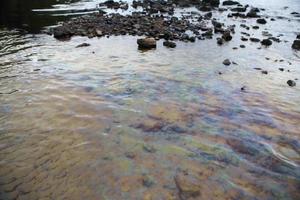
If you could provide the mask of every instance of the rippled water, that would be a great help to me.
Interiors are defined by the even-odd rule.
[[[237,25],[234,40],[221,47],[217,46],[215,39],[188,43],[178,42],[176,49],[167,49],[159,42],[156,50],[142,52],[137,49],[136,37],[122,36],[97,39],[75,37],[69,42],[60,42],[47,35],[39,34],[25,34],[21,31],[2,28],[0,35],[0,199],[180,199],[177,186],[179,177],[184,174],[183,182],[191,192],[195,187],[201,194],[193,199],[300,199],[300,82],[296,80],[297,86],[292,88],[286,84],[287,79],[300,79],[300,54],[289,48],[300,30],[299,19],[291,17],[290,12],[299,10],[300,6],[297,0],[277,1],[255,1],[250,3],[266,8],[265,14],[271,17],[283,16],[252,33],[262,39],[262,31],[266,30],[274,35],[283,34],[281,43],[274,42],[271,47],[258,49],[260,44],[240,41],[240,32],[245,30],[239,26],[243,19],[226,19],[226,14],[217,14],[218,18]],[[92,8],[96,1],[59,4],[54,2],[44,7],[46,13],[55,4],[54,8],[74,9],[77,4],[81,8]],[[227,57],[237,63],[226,67],[221,62]],[[91,43],[90,47],[74,48],[84,42]],[[262,74],[256,67],[268,70],[268,75]],[[235,50],[240,44],[245,44],[247,48]],[[248,20],[247,25],[255,24],[255,20]],[[56,21],[51,12],[46,15]],[[246,90],[240,91],[244,85]]]

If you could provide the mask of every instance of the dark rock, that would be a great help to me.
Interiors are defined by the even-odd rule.
[[[290,87],[292,87],[296,86],[296,82],[292,80],[288,80],[287,83]]]
[[[71,37],[72,35],[72,33],[70,29],[64,26],[60,26],[53,29],[53,34],[56,39],[66,39]]]
[[[261,42],[262,45],[267,46],[268,46],[272,45],[272,41],[269,39],[263,39]]]
[[[203,0],[201,1],[205,4],[207,4],[213,7],[218,7],[220,3],[220,0]]]
[[[143,49],[147,49],[156,48],[156,40],[153,38],[145,38],[141,39],[137,39],[137,43],[139,47],[139,48]]]
[[[225,31],[222,36],[222,39],[226,40],[224,41],[228,41],[232,40],[232,35],[231,37],[230,31]]]
[[[261,73],[267,75],[268,73],[268,71],[264,70],[262,71],[261,72]]]
[[[252,37],[251,36],[250,41],[255,42],[260,42],[260,39]]]
[[[225,41],[221,38],[217,38],[217,43],[218,45],[222,45],[224,42]]]
[[[295,40],[292,45],[292,48],[296,50],[300,50],[300,40]]]
[[[267,22],[264,18],[260,18],[255,21],[259,24],[266,24]]]
[[[170,48],[175,48],[176,47],[176,43],[171,41],[165,41],[164,40],[163,45]]]
[[[224,1],[222,5],[225,6],[238,5],[239,3],[240,2],[229,0],[225,0],[227,1]]]
[[[257,14],[259,11],[259,9],[257,8],[251,8],[251,9],[247,14],[246,16],[250,18],[257,18],[260,16]]]
[[[257,70],[262,70],[262,68],[257,68],[259,67],[253,69]]]
[[[91,45],[87,43],[83,43],[78,45],[77,44],[76,48],[85,47],[87,47]]]
[[[246,46],[244,45],[240,45],[240,48],[246,48]]]
[[[243,41],[248,41],[248,38],[246,38],[242,36],[241,39]]]
[[[284,68],[279,68],[280,71],[284,71]]]
[[[241,91],[245,91],[246,90],[246,86],[242,86],[244,87],[241,87]]]
[[[229,66],[231,63],[232,62],[228,59],[225,59],[223,62],[224,65]]]
[[[297,37],[297,39],[300,39],[300,34],[298,34]]]
[[[237,8],[232,8],[231,11],[236,12],[246,12],[247,8],[245,7],[235,7]]]

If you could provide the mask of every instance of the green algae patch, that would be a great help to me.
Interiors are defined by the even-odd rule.
[[[184,156],[189,156],[193,153],[181,147],[174,145],[163,145],[160,149],[161,152],[167,154],[172,154]]]

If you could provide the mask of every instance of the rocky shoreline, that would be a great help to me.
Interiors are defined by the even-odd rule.
[[[214,13],[222,13],[228,10],[226,18],[242,18],[244,22],[239,25],[246,30],[242,33],[241,41],[249,41],[254,43],[258,43],[266,47],[271,46],[274,42],[278,43],[281,42],[280,35],[275,37],[270,33],[263,31],[263,38],[256,38],[251,36],[247,31],[251,29],[252,31],[260,30],[260,27],[277,20],[263,15],[264,8],[258,8],[248,5],[241,5],[238,1],[226,0],[222,2],[218,0],[156,0],[143,0],[133,1],[130,5],[124,1],[117,2],[109,0],[99,5],[99,12],[92,14],[74,18],[50,30],[50,32],[56,39],[63,40],[69,39],[73,36],[100,37],[106,37],[122,35],[140,36],[145,38],[137,40],[138,47],[143,49],[156,48],[156,40],[164,39],[163,45],[169,48],[176,48],[176,41],[191,42],[198,40],[212,39],[215,38],[218,45],[222,45],[227,42],[231,41],[235,34],[236,25],[226,25],[222,22],[214,18]],[[119,13],[106,13],[105,9],[121,10],[127,10],[131,9],[131,14],[124,15]],[[300,34],[298,34],[291,47],[293,50],[300,51]],[[200,12],[176,12],[176,10],[183,8],[194,8]],[[256,19],[256,25],[248,26],[246,21]],[[296,85],[293,79],[289,81],[288,85],[292,87]],[[299,17],[295,11],[291,15]],[[240,45],[240,48],[245,48],[245,45]]]

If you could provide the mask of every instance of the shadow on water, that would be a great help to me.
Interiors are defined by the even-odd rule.
[[[53,5],[58,4],[66,4],[75,3],[80,0],[42,0],[44,1],[36,0],[5,0],[0,2],[0,27],[14,28],[18,28],[23,29],[31,33],[38,33],[43,27],[52,25],[69,17],[64,15],[59,16],[47,15],[40,12],[34,12],[33,9],[47,9],[52,8]]]

